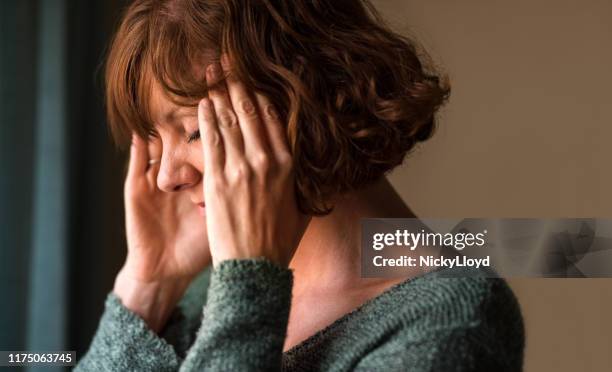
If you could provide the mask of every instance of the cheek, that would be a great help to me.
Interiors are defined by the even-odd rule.
[[[203,151],[201,145],[198,144],[200,143],[196,143],[192,145],[191,146],[188,156],[188,161],[194,168],[198,170],[198,172],[203,173],[203,166],[204,162],[203,155]]]

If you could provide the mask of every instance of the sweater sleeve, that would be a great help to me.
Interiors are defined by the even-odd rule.
[[[95,371],[175,371],[180,367],[181,360],[174,350],[173,346],[160,337],[147,326],[143,319],[125,307],[114,293],[110,293],[107,297],[105,304],[105,309],[91,344],[87,352],[79,361],[74,370],[78,372]]]
[[[291,298],[293,275],[291,270],[279,266],[264,258],[222,261],[211,274],[207,302],[203,309],[202,323],[196,337],[184,360],[177,354],[173,346],[150,329],[140,317],[123,306],[119,298],[111,292],[108,296],[105,305],[105,310],[89,350],[76,366],[74,371],[115,371],[119,370],[142,371],[237,371],[272,371],[281,369],[282,350],[286,334]]]
[[[279,266],[264,258],[222,261],[211,275],[207,304],[204,308],[203,321],[195,341],[179,370],[184,371],[200,370],[209,371],[277,371],[281,369],[282,349],[286,335],[291,299],[291,293],[293,281],[293,274],[291,270]]]

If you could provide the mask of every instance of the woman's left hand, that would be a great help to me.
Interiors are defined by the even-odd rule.
[[[209,97],[201,100],[198,109],[198,118],[204,157],[203,188],[207,228],[213,267],[223,260],[264,257],[284,267],[288,266],[310,219],[298,210],[294,190],[294,175],[291,156],[285,131],[279,117],[278,112],[267,98],[259,94],[251,95],[243,84],[230,73],[230,63],[223,57],[221,63],[213,63],[206,70],[207,84],[211,86],[227,76],[226,80],[209,91]]]

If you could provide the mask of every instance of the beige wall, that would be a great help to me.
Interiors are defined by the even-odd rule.
[[[373,0],[375,5],[394,28],[417,38],[451,77],[453,88],[450,104],[443,110],[437,134],[431,141],[419,148],[390,178],[401,194],[418,215],[425,217],[612,217],[612,174],[610,170],[612,129],[612,0],[567,1],[561,0],[466,1],[444,0]],[[522,304],[527,328],[526,371],[595,371],[610,370],[612,363],[612,280],[584,279],[515,279],[510,281]]]

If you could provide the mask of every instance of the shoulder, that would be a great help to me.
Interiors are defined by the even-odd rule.
[[[459,268],[434,271],[399,284],[390,290],[393,300],[393,305],[399,316],[407,316],[413,313],[424,312],[429,316],[447,318],[454,321],[494,321],[487,316],[496,313],[495,319],[505,314],[522,320],[520,308],[516,297],[506,281],[502,278],[492,277],[493,272],[476,269],[467,269]]]
[[[364,361],[373,360],[379,361],[381,356],[399,353],[410,359],[418,355],[425,357],[409,360],[411,364],[425,362],[429,365],[436,365],[441,368],[473,365],[488,366],[497,370],[520,370],[523,358],[524,340],[524,325],[519,303],[506,281],[500,278],[489,277],[491,273],[472,269],[463,272],[459,271],[465,269],[448,269],[434,272],[400,283],[386,292],[375,310],[387,317],[385,323],[393,325],[392,335]],[[403,357],[394,359],[403,361]]]
[[[524,342],[522,318],[518,303],[510,288],[504,280],[487,278],[486,273],[477,272],[461,273],[453,269],[430,273],[404,281],[393,286],[316,334],[303,343],[285,353],[283,360],[286,369],[308,363],[315,354],[319,369],[338,369],[342,366],[352,370],[406,370],[406,365],[415,371],[436,371],[441,370],[472,371],[476,370],[515,371],[521,368]]]
[[[501,336],[508,332],[523,333],[523,320],[519,303],[508,283],[503,278],[493,277],[493,272],[476,269],[466,269],[460,268],[435,271],[399,284],[388,291],[389,299],[382,302],[382,306],[387,306],[398,319],[424,319],[428,320],[438,327],[464,327],[485,329],[490,333]]]

